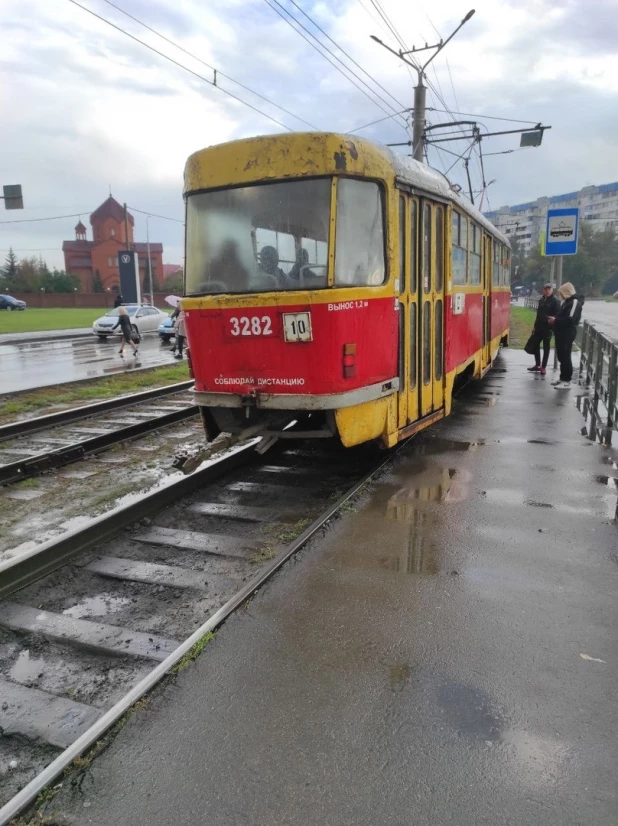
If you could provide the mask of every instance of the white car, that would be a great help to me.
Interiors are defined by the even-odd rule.
[[[124,306],[131,319],[132,328],[134,332],[139,332],[140,336],[149,332],[156,332],[160,324],[167,318],[168,314],[149,305],[128,304]],[[119,308],[114,308],[93,323],[93,333],[103,340],[112,335],[121,335],[121,329],[119,325],[114,331],[113,326],[118,322]]]

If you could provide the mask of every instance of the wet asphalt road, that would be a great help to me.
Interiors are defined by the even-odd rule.
[[[573,392],[554,391],[547,380],[525,373],[528,357],[508,351],[502,363],[508,371],[491,373],[480,394],[459,405],[454,415],[412,442],[366,496],[362,508],[343,517],[224,626],[197,662],[134,717],[92,767],[78,790],[67,782],[51,810],[82,824],[173,824],[327,826],[468,826],[514,824],[614,826],[617,820],[617,610],[618,564],[615,515],[618,453],[590,443],[579,431],[583,422],[573,403]]]
[[[144,336],[140,345],[138,359],[134,358],[130,346],[126,344],[124,357],[119,356],[120,339],[115,337],[102,342],[95,336],[56,341],[52,340],[0,345],[0,364],[1,370],[0,393],[8,393],[86,379],[166,364],[174,363],[169,345],[162,345],[156,333],[149,333]]]
[[[584,304],[583,318],[591,323],[600,330],[612,338],[618,339],[618,303],[601,301],[589,301]]]

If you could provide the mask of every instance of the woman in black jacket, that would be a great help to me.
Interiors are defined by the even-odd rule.
[[[582,295],[577,294],[573,283],[567,282],[558,289],[558,296],[564,301],[555,317],[549,317],[548,321],[553,327],[555,334],[555,341],[557,357],[560,363],[560,380],[552,383],[556,389],[569,389],[573,371],[571,351],[576,334],[576,329],[580,321],[584,299]]]
[[[130,343],[133,348],[133,355],[137,357],[138,351],[137,344],[132,341],[132,328],[130,316],[124,306],[120,306],[118,309],[118,320],[112,329],[112,331],[121,326],[122,342],[119,352],[122,357],[124,355],[123,351],[126,343]]]

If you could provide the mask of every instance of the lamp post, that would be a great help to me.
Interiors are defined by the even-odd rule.
[[[427,67],[439,53],[475,13],[474,8],[468,12],[459,25],[446,40],[442,40],[437,44],[431,46],[427,45],[418,49],[414,47],[407,51],[397,51],[384,43],[375,35],[371,35],[372,39],[397,56],[407,64],[416,70],[418,79],[417,84],[414,88],[414,96],[412,154],[414,159],[422,163],[424,155],[424,144],[426,113],[426,88],[423,83]],[[432,49],[436,50],[426,62],[422,65],[406,58],[405,56]]]
[[[149,231],[149,215],[146,216],[147,232],[147,248],[148,270],[149,283],[150,301],[151,306],[154,306],[153,283],[152,277],[151,258],[150,252]]]

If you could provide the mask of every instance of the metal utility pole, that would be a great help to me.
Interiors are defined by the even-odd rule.
[[[153,283],[152,277],[151,258],[150,250],[149,233],[149,215],[146,216],[147,230],[147,247],[148,269],[149,284],[150,300],[151,306],[154,306]]]
[[[407,64],[416,70],[418,79],[417,84],[414,88],[414,110],[413,121],[412,154],[414,159],[422,163],[424,159],[424,144],[426,120],[426,88],[423,83],[427,67],[439,53],[475,13],[474,8],[468,12],[459,25],[446,40],[442,40],[437,44],[417,48],[413,47],[410,51],[397,51],[388,46],[375,36],[371,35],[372,39],[397,56]],[[432,49],[436,50],[424,65],[407,59],[405,56]]]
[[[124,216],[126,248],[127,250],[131,250],[131,245],[129,237],[129,226],[128,219],[127,204],[125,203],[123,204],[124,212]]]
[[[423,76],[419,71],[418,82],[414,89],[414,112],[413,119],[412,154],[414,159],[423,163],[424,141],[426,114],[426,87],[422,84]]]

